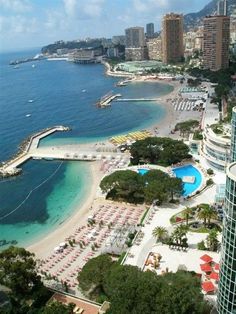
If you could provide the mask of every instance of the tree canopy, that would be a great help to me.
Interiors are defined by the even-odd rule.
[[[124,170],[120,171],[116,171],[101,180],[100,187],[103,193],[107,193],[107,198],[134,203],[144,203],[151,204],[154,200],[158,199],[161,204],[164,201],[173,200],[174,196],[180,196],[183,190],[183,184],[181,179],[171,177],[167,174],[159,170],[151,170],[142,176],[134,171],[128,170]]]
[[[183,159],[190,158],[189,151],[189,147],[181,141],[168,138],[154,137],[150,137],[143,140],[137,141],[132,145],[130,150],[131,156],[131,163],[134,165],[147,163],[156,164],[167,166],[177,163],[183,160]]]
[[[93,295],[96,299],[101,291],[105,294],[107,298],[111,303],[111,307],[108,313],[117,314],[134,314],[138,313],[149,314],[187,314],[191,313],[200,314],[206,314],[210,312],[208,305],[204,301],[200,286],[201,286],[200,280],[194,274],[183,271],[179,271],[176,273],[170,273],[160,276],[153,272],[148,271],[146,272],[141,271],[138,267],[127,265],[124,266],[110,260],[106,268],[104,267],[102,271],[102,280],[98,282],[95,276],[91,276],[85,264],[79,275],[80,285],[82,289],[85,280],[86,293],[89,289],[94,291],[94,286],[99,285],[98,295]],[[101,260],[105,258],[103,255],[100,259],[95,257],[93,264],[90,263],[89,271],[96,275],[97,264],[100,267]]]

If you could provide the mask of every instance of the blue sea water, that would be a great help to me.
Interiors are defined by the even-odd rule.
[[[9,61],[18,58],[32,56],[39,51],[26,51],[16,53],[0,54],[0,161],[4,161],[17,152],[19,144],[28,136],[41,129],[55,125],[64,125],[72,128],[72,132],[57,133],[43,140],[40,145],[45,145],[92,141],[99,141],[114,135],[144,128],[163,119],[165,115],[165,108],[152,103],[141,102],[137,103],[125,103],[119,102],[113,103],[111,108],[100,110],[95,106],[96,101],[105,94],[112,90],[120,93],[125,97],[160,97],[172,91],[172,86],[155,83],[135,83],[122,88],[114,87],[118,79],[106,76],[102,65],[79,65],[63,61],[45,61],[21,64],[18,70],[9,65]],[[8,241],[17,240],[19,245],[25,246],[35,241],[55,228],[70,216],[75,207],[83,201],[87,195],[91,178],[90,170],[86,163],[80,162],[74,162],[62,163],[58,161],[49,162],[43,161],[31,161],[23,165],[23,174],[18,177],[0,181],[0,240],[6,239]],[[28,195],[26,202],[19,206]],[[28,102],[31,98],[34,102]],[[25,116],[31,114],[30,118]]]

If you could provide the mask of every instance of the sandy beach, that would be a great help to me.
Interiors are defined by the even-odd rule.
[[[59,243],[64,242],[65,238],[70,236],[76,228],[86,224],[87,218],[91,213],[90,209],[96,197],[97,190],[101,179],[104,173],[100,171],[100,161],[90,163],[90,169],[92,177],[92,184],[86,200],[82,206],[78,206],[70,218],[64,222],[54,231],[42,239],[27,248],[27,249],[36,254],[37,258],[44,258],[50,254]],[[170,100],[179,97],[178,92],[181,85],[178,81],[166,81],[155,79],[148,77],[139,77],[132,80],[131,84],[137,82],[156,82],[162,84],[169,84],[173,86],[174,90],[168,94],[160,97],[160,100],[156,101],[156,104],[164,107],[166,111],[166,115],[161,121],[156,124],[151,125],[148,129],[156,136],[168,136],[175,137],[177,136],[170,133],[173,129],[177,122],[184,121],[188,119],[200,119],[200,113],[193,111],[175,111]],[[103,143],[111,145],[108,140]],[[109,74],[109,68],[107,68],[108,72]],[[91,144],[83,144],[86,145],[92,145]]]
[[[35,253],[37,258],[44,258],[50,254],[55,246],[56,246],[72,233],[74,229],[86,223],[87,218],[89,215],[91,207],[96,196],[97,188],[103,174],[104,173],[100,172],[99,162],[94,162],[90,164],[90,170],[92,177],[92,184],[88,193],[86,200],[83,205],[76,208],[74,212],[70,218],[63,223],[54,231],[41,240],[30,246],[26,248],[31,252]]]

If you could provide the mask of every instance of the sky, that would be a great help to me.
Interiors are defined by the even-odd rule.
[[[133,26],[145,26],[147,22],[154,22],[156,31],[160,29],[161,18],[165,13],[172,12],[184,13],[196,12],[203,8],[211,0],[0,0],[0,51],[7,51],[16,50],[33,47],[41,47],[59,40],[72,40],[90,37],[105,37],[109,38],[114,35],[120,35],[124,34],[124,29]]]

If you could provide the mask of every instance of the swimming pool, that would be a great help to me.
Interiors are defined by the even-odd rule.
[[[184,191],[183,196],[187,196],[193,193],[194,192],[201,186],[202,182],[202,176],[198,169],[195,167],[191,165],[186,165],[181,167],[175,168],[174,168],[171,170],[175,173],[176,177],[183,179],[183,177],[187,176],[191,177],[194,176],[195,178],[195,179],[194,183],[184,183]]]
[[[195,167],[191,165],[187,165],[180,167],[176,168],[172,168],[172,170],[177,178],[179,178],[183,179],[183,177],[195,177],[195,179],[194,183],[183,183],[184,187],[184,189],[183,196],[187,196],[193,193],[194,192],[201,186],[202,182],[202,176],[198,169]],[[141,169],[137,169],[137,170],[140,175],[142,175],[146,174],[149,170],[150,169],[144,168],[139,168]]]
[[[140,175],[142,175],[146,174],[149,170],[150,169],[141,168],[137,170]]]

